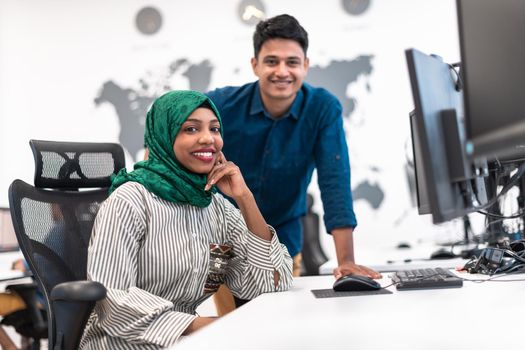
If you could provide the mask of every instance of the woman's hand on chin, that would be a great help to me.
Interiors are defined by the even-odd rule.
[[[251,193],[245,182],[239,167],[231,161],[227,161],[223,153],[219,152],[217,160],[214,166],[207,177],[208,181],[205,187],[206,192],[215,184],[222,193],[234,199],[239,199],[247,196],[251,196]]]

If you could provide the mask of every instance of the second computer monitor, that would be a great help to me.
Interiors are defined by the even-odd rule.
[[[419,196],[425,195],[434,223],[441,223],[474,211],[479,204],[478,199],[485,202],[486,198],[483,178],[477,174],[473,166],[468,162],[465,152],[465,141],[462,120],[463,109],[461,92],[457,88],[457,75],[453,68],[438,57],[427,55],[414,49],[406,50],[407,60],[415,107],[415,111],[411,123],[415,130],[414,151],[415,161],[418,166],[417,177]]]

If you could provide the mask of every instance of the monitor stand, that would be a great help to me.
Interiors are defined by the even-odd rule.
[[[472,232],[470,220],[467,214],[462,217],[463,222],[463,226],[464,238],[459,241],[445,242],[439,244],[441,247],[431,253],[430,259],[450,259],[460,257],[470,256],[470,252],[474,250],[478,247],[478,243],[476,239],[471,238]],[[458,250],[461,253],[457,253]]]

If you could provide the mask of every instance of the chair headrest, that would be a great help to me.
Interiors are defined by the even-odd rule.
[[[119,144],[111,143],[69,142],[34,140],[30,140],[30,145],[33,152],[35,163],[35,172],[34,181],[35,187],[44,188],[70,189],[87,188],[102,188],[111,186],[111,175],[117,173],[120,169],[125,167],[125,159],[123,149]]]

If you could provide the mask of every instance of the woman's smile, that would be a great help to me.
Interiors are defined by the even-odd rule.
[[[211,148],[207,148],[205,149],[200,149],[196,151],[192,152],[192,155],[199,160],[207,163],[211,162],[215,162],[214,161],[216,157],[216,150]]]

